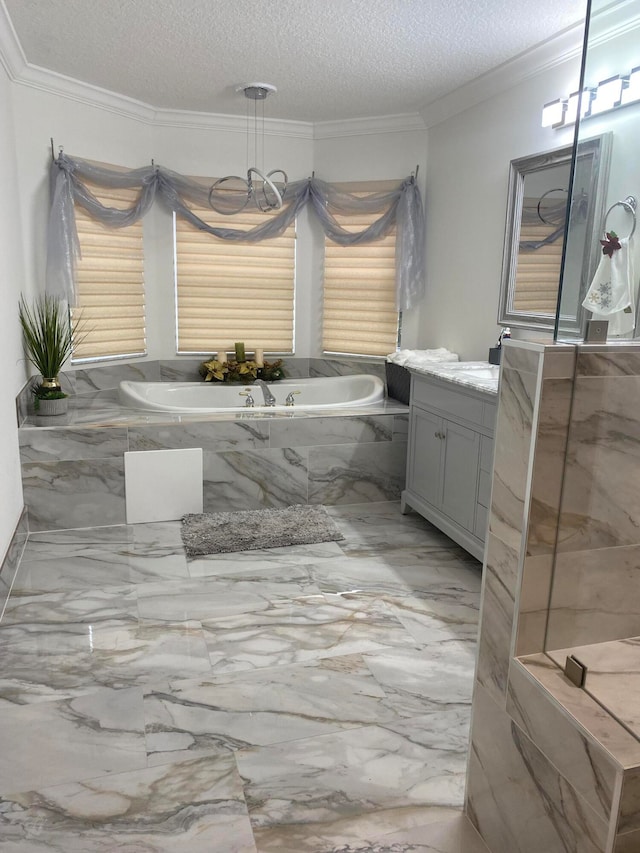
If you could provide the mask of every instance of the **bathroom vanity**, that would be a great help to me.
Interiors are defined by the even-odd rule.
[[[410,507],[418,512],[479,560],[483,560],[490,496],[498,379],[498,368],[479,362],[459,363],[409,370],[412,375],[406,487],[401,496],[401,508],[404,514]]]

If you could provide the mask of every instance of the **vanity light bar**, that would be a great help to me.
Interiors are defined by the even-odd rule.
[[[623,90],[621,98],[621,105],[625,105],[640,100],[640,66],[633,68],[628,78],[628,85]]]
[[[597,86],[584,88],[581,93],[577,91],[571,94],[566,98],[559,98],[544,105],[542,113],[542,126],[556,128],[568,126],[575,123],[580,107],[580,118],[584,119],[607,112],[616,108],[640,101],[640,66],[636,66],[628,75],[615,75],[600,82]]]

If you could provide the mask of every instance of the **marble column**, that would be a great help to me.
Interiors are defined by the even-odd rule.
[[[640,569],[640,349],[636,344],[555,346],[513,341],[505,345],[499,400],[491,512],[485,563],[466,803],[466,812],[492,853],[629,853],[640,849],[640,741],[618,722],[626,714],[612,702],[617,719],[591,695],[603,683],[610,694],[610,670],[583,691],[569,682],[562,670],[567,652],[577,651],[599,671],[608,645],[623,645],[626,658],[617,653],[628,693],[631,671],[636,674],[635,641],[620,639],[640,636],[640,611],[635,593]],[[624,692],[618,683],[613,692],[619,703]]]
[[[513,702],[509,703],[510,669],[515,656],[543,651],[558,523],[575,365],[575,347],[512,341],[505,345],[500,385],[491,508],[485,564],[466,805],[467,813],[492,853],[564,853],[575,849],[585,853],[603,853],[607,839],[607,822],[535,741],[531,731],[516,721]]]

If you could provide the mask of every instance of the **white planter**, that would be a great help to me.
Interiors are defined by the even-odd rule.
[[[68,408],[68,398],[51,399],[37,399],[36,403],[35,414],[38,416],[54,416],[67,414]]]

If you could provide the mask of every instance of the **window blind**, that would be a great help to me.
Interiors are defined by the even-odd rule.
[[[340,246],[325,237],[322,332],[322,345],[324,353],[382,356],[395,351],[397,346],[399,317],[395,300],[395,229],[382,240],[356,246]],[[346,230],[352,232],[362,231],[381,215],[377,214],[335,215],[336,221]],[[342,185],[346,191],[366,196],[367,192],[380,192],[398,185],[393,182],[377,182],[364,185]]]
[[[222,350],[233,350],[234,341],[244,341],[249,352],[257,346],[271,353],[292,353],[294,349],[295,241],[295,224],[291,225],[280,237],[255,243],[225,241],[197,229],[181,218],[175,216],[175,253],[178,353],[213,353]],[[193,206],[193,211],[209,225],[230,228],[248,229],[264,223],[266,214],[251,208],[228,217],[206,208]]]
[[[526,313],[536,312],[554,316],[556,312],[563,245],[563,238],[561,234],[557,239],[536,249],[520,249],[518,255],[513,302],[513,310]],[[523,213],[519,239],[520,243],[525,242],[539,243],[558,230],[558,225],[543,223],[537,215],[538,199],[524,198],[523,203]]]
[[[109,228],[91,217],[78,205],[75,209],[77,231],[82,255],[77,264],[78,307],[73,312],[80,320],[82,339],[74,348],[72,362],[106,357],[146,355],[144,273],[142,221],[121,229]],[[131,207],[138,195],[135,189],[111,189],[88,184],[91,191],[104,205],[121,208]]]

